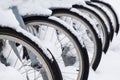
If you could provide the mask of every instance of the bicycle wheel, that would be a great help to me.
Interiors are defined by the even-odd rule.
[[[96,27],[100,30],[101,34],[102,38],[101,36],[102,42],[102,47],[104,52],[106,53],[109,47],[110,41],[109,37],[109,33],[107,29],[106,25],[103,20],[94,10],[90,9],[89,8],[89,7],[82,5],[73,5],[73,7],[77,9],[88,16],[89,17],[93,19],[95,21],[96,25],[99,25]]]
[[[112,24],[112,23],[109,17],[104,10],[103,10],[99,7],[95,5],[91,2],[86,1],[86,4],[90,6],[91,7],[93,7],[96,11],[100,11],[98,12],[102,14],[98,15],[102,17],[100,18],[103,18],[104,22],[105,22],[110,33],[109,34],[110,40],[112,41],[114,34],[114,30]]]
[[[57,8],[59,9],[55,9],[51,10],[53,11],[53,16],[59,17],[59,18],[63,20],[67,23],[71,25],[71,29],[73,26],[73,29],[77,32],[78,36],[79,39],[83,41],[83,43],[86,47],[88,52],[90,64],[94,70],[96,70],[100,62],[102,54],[102,46],[100,38],[98,38],[98,36],[92,25],[83,17],[80,15],[74,12],[70,11],[70,9],[61,9]]]
[[[44,48],[40,48],[39,45],[38,45],[34,42],[28,37],[22,33],[12,29],[8,27],[0,27],[0,52],[1,50],[0,59],[0,63],[4,65],[3,70],[5,69],[9,71],[8,72],[12,70],[13,72],[10,72],[11,76],[12,74],[16,74],[13,76],[17,78],[15,79],[24,80],[62,80],[62,78],[61,73],[55,60],[52,56],[52,58],[49,58],[47,54],[45,54],[46,50]],[[23,55],[26,54],[34,56],[35,57],[27,56],[30,58],[27,58],[27,57]],[[31,37],[34,38],[34,36]],[[6,75],[8,74],[7,72]],[[22,57],[24,56],[24,58]],[[11,70],[9,70],[10,68]],[[14,73],[15,72],[17,73]]]
[[[96,5],[98,5],[106,11],[108,12],[109,11],[108,15],[109,13],[109,17],[111,13],[111,18],[114,28],[115,32],[118,33],[119,31],[119,21],[116,13],[112,7],[112,6],[105,2],[101,1],[93,1],[93,2],[98,4]]]
[[[87,80],[89,71],[89,65],[88,56],[85,48],[83,48],[76,37],[63,25],[64,23],[60,24],[62,23],[57,21],[56,20],[60,20],[59,19],[54,17],[50,17],[36,16],[29,16],[31,17],[27,17],[23,18],[24,21],[26,25],[28,31],[35,35],[35,36],[39,37],[40,40],[44,43],[54,56],[56,60],[59,65],[62,75],[64,80],[71,80],[69,79],[76,80]],[[54,18],[56,19],[54,21]]]

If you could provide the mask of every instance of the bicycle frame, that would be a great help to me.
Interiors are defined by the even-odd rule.
[[[18,10],[17,7],[18,6],[14,6],[10,7],[10,8],[15,16],[15,17],[19,23],[20,27],[25,30],[26,30],[26,28],[23,20],[21,15],[20,15]],[[18,51],[15,43],[11,41],[9,41],[10,46],[11,46],[14,51],[16,55],[19,59],[22,63],[22,59],[21,59]],[[28,54],[33,64],[36,64],[38,62],[35,55],[34,55],[30,53],[31,54]],[[34,59],[35,59],[35,60],[34,61]],[[45,77],[44,76],[44,78],[45,78]]]
[[[26,28],[23,20],[21,15],[20,15],[18,10],[17,7],[18,6],[14,6],[10,8],[12,9],[10,10],[12,10],[14,15],[15,15],[16,18],[19,23],[20,27],[24,29],[25,31],[26,29]]]

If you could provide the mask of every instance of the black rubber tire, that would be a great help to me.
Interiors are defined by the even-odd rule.
[[[104,52],[106,53],[109,47],[110,43],[109,33],[107,29],[106,25],[101,17],[94,11],[84,6],[80,5],[73,5],[74,8],[79,9],[83,9],[90,12],[92,14],[97,17],[100,22],[101,22],[104,27],[101,27],[105,30],[103,30],[105,35],[105,43],[103,49]]]
[[[109,17],[104,10],[103,10],[99,7],[95,5],[88,1],[86,1],[86,4],[92,7],[93,7],[101,12],[102,12],[102,14],[106,16],[107,22],[108,20],[109,26],[107,26],[111,29],[110,30],[109,36],[111,41],[113,40],[114,33],[114,29],[112,25],[112,23]]]
[[[116,13],[110,4],[107,3],[102,1],[92,1],[94,2],[99,4],[99,3],[104,5],[109,8],[114,16],[116,23],[116,29],[115,31],[118,35],[119,29],[119,21]]]
[[[49,23],[55,25],[63,30],[69,34],[67,35],[70,35],[72,39],[73,37],[73,39],[77,45],[79,49],[80,53],[81,52],[80,56],[81,54],[82,60],[83,66],[82,64],[83,67],[82,68],[83,70],[80,80],[87,80],[88,79],[89,71],[89,61],[86,49],[83,47],[82,46],[79,42],[78,40],[74,35],[74,34],[69,31],[63,24],[56,21],[48,18],[49,17],[39,16],[26,16],[28,17],[23,17],[23,19],[25,23],[26,24],[30,22],[38,21],[41,22]]]
[[[70,11],[70,9],[61,9],[57,8],[59,9],[55,9],[51,10],[53,11],[53,16],[56,14],[63,13],[61,14],[66,14],[75,16],[82,20],[83,21],[88,25],[89,29],[93,34],[96,42],[97,49],[95,59],[93,63],[93,64],[90,65],[92,66],[93,70],[96,70],[99,65],[102,55],[102,45],[101,40],[102,39],[98,38],[98,35],[93,27],[88,20],[87,20],[83,17],[81,16],[83,15],[80,15],[74,12]]]
[[[35,49],[40,55],[44,60],[48,66],[48,67],[50,70],[51,74],[53,78],[53,80],[63,80],[62,77],[60,70],[57,63],[56,62],[56,61],[53,56],[53,61],[51,61],[51,58],[50,60],[41,48],[40,48],[38,44],[37,44],[29,38],[27,36],[23,35],[23,33],[18,32],[15,30],[8,27],[1,27],[0,25],[0,35],[13,37],[19,39],[24,42],[28,45]],[[14,40],[13,39],[13,43],[14,41],[20,44],[20,42],[18,42]],[[0,39],[4,39],[2,38],[0,38]]]

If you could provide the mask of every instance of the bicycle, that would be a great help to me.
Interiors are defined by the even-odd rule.
[[[58,62],[59,66],[63,67],[59,69],[65,68],[63,69],[69,69],[69,68],[71,65],[74,70],[71,72],[69,73],[75,73],[76,71],[76,77],[73,79],[78,80],[76,79],[81,80],[79,79],[83,80],[87,80],[89,69],[89,63],[87,53],[85,48],[83,47],[82,46],[79,42],[75,35],[72,35],[74,34],[67,29],[70,27],[65,27],[65,25],[67,24],[63,23],[65,24],[64,26],[59,19],[54,17],[42,17],[38,15],[33,15],[33,14],[29,16],[28,14],[26,17],[26,14],[23,18],[24,21],[19,21],[20,20],[22,19],[20,15],[18,14],[17,13],[15,8],[13,9],[12,9],[16,17],[16,14],[17,16],[17,20],[21,23],[19,24],[23,25],[22,27],[34,34],[35,37],[35,35],[40,36],[36,34],[40,34],[39,32],[37,33],[38,29],[39,30],[43,31],[42,33],[47,32],[47,25],[52,33],[53,30],[53,35],[55,32],[56,40],[57,43],[55,44],[58,44],[58,50],[59,50],[63,53],[66,53],[64,54],[63,55],[63,57],[61,57],[61,54],[54,55],[54,50],[51,50],[51,48],[48,44],[48,46],[46,46],[51,53],[52,53],[55,58],[58,58],[56,62]],[[74,61],[72,63],[68,61],[67,62],[67,63],[64,61],[61,60],[62,59],[58,59],[61,58],[63,58],[63,60],[65,59],[64,57],[64,56],[67,57],[67,58],[71,58],[72,57]],[[51,41],[50,43],[48,39],[48,42],[47,42],[43,40],[46,38],[42,37],[43,36],[43,34],[42,34],[40,39],[42,39],[42,42],[44,43],[46,42],[46,44],[51,43]],[[68,42],[70,43],[66,42],[61,42],[62,37],[64,40],[70,41]],[[24,57],[26,58],[28,55],[26,52]],[[62,73],[64,77],[64,73],[65,74],[69,75],[66,73],[62,72]],[[73,54],[71,54],[71,51],[74,52]],[[60,65],[62,63],[60,63],[62,61],[62,62],[64,64]],[[65,40],[64,38],[65,36],[66,38]],[[78,66],[76,69],[76,65]],[[30,58],[29,56],[28,60]],[[59,63],[59,60],[61,61]],[[24,24],[25,21],[25,26]],[[67,48],[67,53],[66,51]],[[67,54],[68,56],[65,55]],[[62,50],[61,48],[62,46]],[[56,48],[55,50],[57,50]],[[76,52],[78,53],[74,53]],[[58,57],[59,55],[60,57]],[[41,25],[43,26],[40,26]]]
[[[0,63],[4,65],[3,70],[4,72],[4,69],[9,67],[13,69],[11,70],[14,70],[19,73],[22,77],[21,79],[27,80],[40,79],[58,80],[62,80],[62,78],[60,70],[54,58],[43,45],[41,42],[39,42],[38,38],[34,37],[33,35],[22,29],[17,25],[16,21],[12,15],[13,13],[8,10],[9,11],[5,10],[2,13],[0,9],[0,13],[3,19],[5,16],[5,23],[3,23],[3,21],[0,21],[1,22],[2,22],[0,28]],[[23,54],[26,53],[36,56],[32,58],[23,58]],[[16,24],[12,24],[11,17],[13,21],[15,21]],[[4,14],[8,14],[8,16],[6,15]],[[18,76],[16,79],[19,78]],[[8,26],[9,23],[9,28]],[[57,75],[56,73],[57,71]]]

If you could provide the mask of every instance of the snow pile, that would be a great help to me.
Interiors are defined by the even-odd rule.
[[[0,62],[0,79],[3,80],[11,80],[9,79],[14,80],[25,80],[21,74],[15,69],[11,67],[7,67]]]
[[[71,8],[72,6],[72,4],[81,3],[81,4],[85,4],[83,0],[73,0],[75,1],[71,0],[65,0],[67,1],[61,0],[51,0],[53,1],[49,0],[44,1],[42,0],[1,0],[0,3],[0,8],[5,9],[6,9],[13,6],[18,6],[19,10],[22,15],[27,15],[31,14],[36,15],[45,15],[46,16],[51,15],[52,11],[48,9],[51,8],[59,8],[57,7],[64,8]]]
[[[50,10],[45,6],[46,7],[42,6],[43,5],[41,4],[45,5],[44,1],[41,2],[41,0],[38,2],[38,0],[28,0],[30,1],[25,1],[22,3],[18,5],[17,4],[20,14],[23,15],[39,15],[48,16],[52,14],[52,11]],[[45,3],[46,1],[46,5],[50,5],[46,0]],[[42,2],[43,2],[44,3],[42,3]]]
[[[78,4],[76,3],[85,4],[83,0],[73,0],[75,1],[71,0],[65,0],[67,1],[61,0],[51,0],[53,1],[49,0],[44,1],[42,0],[26,0],[28,1],[23,1],[23,3],[22,3],[18,5],[17,5],[21,14],[24,15],[33,14],[37,15],[35,14],[40,15],[51,15],[52,11],[48,8],[71,8],[72,6],[72,4]]]
[[[3,19],[1,20],[0,21],[0,25],[4,26],[8,26],[8,25],[15,28],[17,26],[19,26],[19,24],[14,15],[12,12],[12,10],[4,10],[0,9],[0,19]]]
[[[7,9],[12,6],[15,6],[21,3],[23,0],[0,0],[0,8],[5,9]]]

